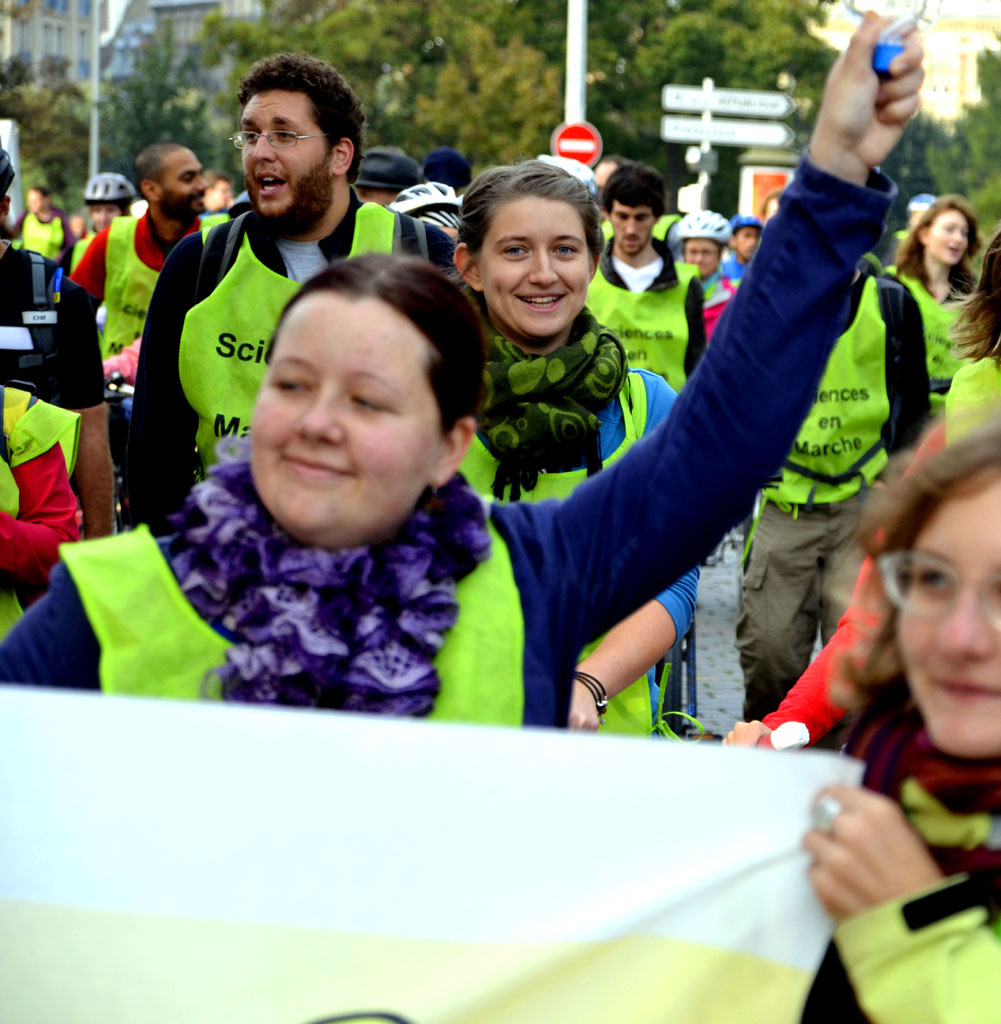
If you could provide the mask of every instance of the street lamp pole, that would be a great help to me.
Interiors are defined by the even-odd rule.
[[[564,123],[574,123],[586,120],[586,77],[588,16],[587,0],[567,0],[567,31]]]
[[[88,176],[93,177],[98,173],[99,157],[99,127],[100,77],[100,0],[91,0],[91,98]]]

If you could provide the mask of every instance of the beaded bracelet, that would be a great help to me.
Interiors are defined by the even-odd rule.
[[[590,692],[594,700],[599,719],[599,725],[605,725],[604,714],[608,706],[608,697],[604,685],[593,675],[577,670],[574,675],[574,679],[581,682]]]

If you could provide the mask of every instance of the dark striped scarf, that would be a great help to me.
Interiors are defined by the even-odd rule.
[[[1001,759],[965,760],[942,753],[934,746],[917,710],[871,708],[864,713],[848,738],[846,752],[865,761],[864,787],[889,796],[901,803],[912,825],[924,838],[934,859],[947,875],[966,873],[979,877],[986,885],[996,907],[1001,905]]]

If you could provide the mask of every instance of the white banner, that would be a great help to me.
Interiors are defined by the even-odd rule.
[[[859,765],[833,755],[739,750],[621,738],[455,726],[350,715],[119,698],[2,687],[0,697],[0,1011],[4,1024],[301,1024],[336,1015],[382,1011],[416,1024],[723,1022],[793,1024],[831,929],[808,886],[801,844],[814,794],[824,783],[857,781]]]

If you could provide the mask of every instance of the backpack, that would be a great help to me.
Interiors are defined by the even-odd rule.
[[[32,295],[30,308],[23,311],[22,318],[32,337],[33,349],[19,356],[17,363],[18,370],[33,369],[42,367],[47,377],[50,390],[49,403],[60,405],[60,396],[57,389],[58,376],[56,372],[57,351],[56,347],[57,299],[54,289],[61,281],[63,272],[58,268],[47,285],[45,280],[46,260],[38,253],[31,250],[21,250],[30,262]]]
[[[203,301],[221,282],[236,261],[240,245],[247,228],[248,211],[229,221],[218,224],[212,227],[203,245],[196,283],[193,306]],[[395,219],[393,251],[428,258],[428,245],[425,223],[393,210]]]

